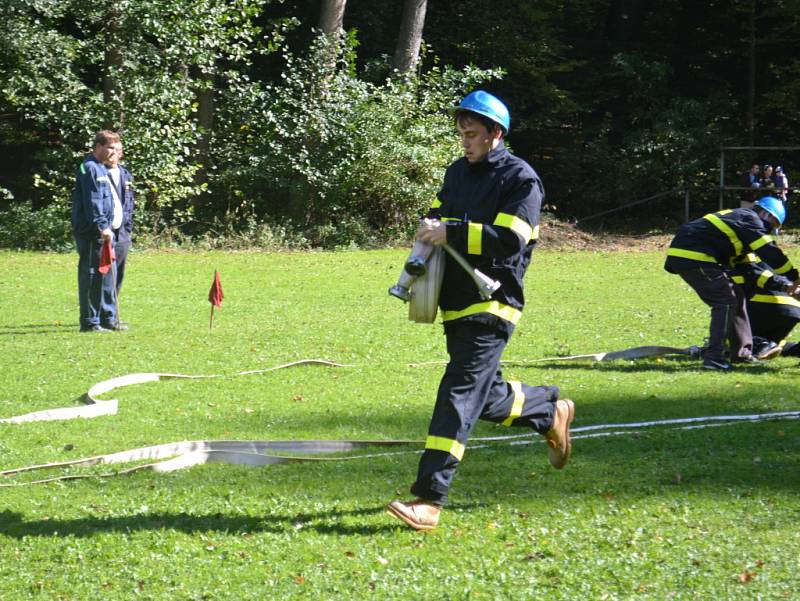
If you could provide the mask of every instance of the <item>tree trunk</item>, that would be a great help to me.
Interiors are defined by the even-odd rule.
[[[200,136],[195,147],[195,157],[200,166],[194,177],[195,183],[199,186],[207,182],[209,165],[211,157],[211,138],[213,130],[216,104],[215,99],[215,75],[210,72],[202,71],[199,75],[199,86],[197,92],[197,122],[200,129]],[[194,197],[196,203],[199,197]]]
[[[118,38],[122,17],[118,7],[114,2],[107,13],[104,27],[105,39],[105,46],[103,76],[103,98],[106,109],[106,120],[103,126],[108,129],[116,129],[122,127],[124,120],[124,115],[122,109],[122,104],[117,96],[118,92],[116,76],[122,68],[123,58]]]
[[[402,13],[401,24],[393,60],[393,66],[399,73],[407,73],[412,71],[416,68],[419,58],[419,54],[427,7],[427,0],[405,0]]]
[[[755,109],[756,81],[756,0],[752,0],[750,5],[749,24],[748,57],[748,81],[746,107],[746,121],[745,126],[747,138],[747,146],[755,146],[755,117],[754,113]]]
[[[338,34],[343,28],[343,18],[347,0],[323,0],[320,13],[319,28],[326,34]]]

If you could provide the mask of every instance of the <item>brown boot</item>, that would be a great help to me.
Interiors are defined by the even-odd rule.
[[[571,442],[569,428],[574,418],[575,409],[573,401],[566,399],[559,399],[556,404],[553,420],[553,424],[550,430],[544,435],[547,441],[548,446],[549,460],[552,466],[557,469],[562,469],[567,463],[569,459],[571,451]]]
[[[439,506],[422,499],[415,499],[414,501],[404,502],[395,500],[387,506],[387,511],[392,515],[398,518],[414,529],[424,531],[431,530],[437,526],[441,509]]]

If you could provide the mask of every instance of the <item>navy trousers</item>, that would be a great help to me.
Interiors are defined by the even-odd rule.
[[[96,325],[111,324],[116,323],[115,293],[116,265],[112,264],[111,269],[105,276],[98,271],[102,246],[102,238],[82,238],[76,237],[76,245],[79,256],[78,271],[78,287],[80,310],[80,323],[81,329],[86,329]]]
[[[420,460],[417,478],[411,489],[412,494],[438,505],[446,505],[450,487],[458,465],[461,460],[469,435],[478,419],[514,426],[531,428],[542,434],[551,429],[559,388],[554,386],[529,386],[520,382],[508,382],[503,379],[500,367],[500,360],[510,334],[479,322],[446,322],[445,331],[449,361],[440,384],[426,442],[426,448]]]
[[[729,358],[733,361],[744,359],[751,355],[753,342],[744,293],[719,266],[709,264],[709,266],[680,272],[678,274],[698,295],[711,309],[711,316],[707,349],[704,356],[717,361]]]
[[[116,239],[114,247],[115,248],[116,264],[116,294],[118,296],[121,289],[125,274],[125,269],[127,261],[128,252],[131,245],[131,239],[123,240]]]

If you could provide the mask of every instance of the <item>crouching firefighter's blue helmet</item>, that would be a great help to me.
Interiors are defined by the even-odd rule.
[[[754,204],[770,214],[778,221],[781,226],[784,222],[786,217],[786,209],[782,200],[774,197],[769,196],[758,199]]]
[[[499,125],[506,134],[510,130],[510,115],[508,110],[504,103],[496,97],[489,93],[482,90],[476,90],[467,95],[458,106],[456,110],[467,110],[479,114],[488,118]]]

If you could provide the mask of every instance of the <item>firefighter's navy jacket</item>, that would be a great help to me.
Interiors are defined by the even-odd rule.
[[[110,186],[111,184],[106,167],[91,154],[86,156],[84,160],[78,169],[75,187],[72,194],[72,224],[74,233],[76,237],[87,239],[98,239],[102,231],[111,227],[114,210],[114,203]]]
[[[771,233],[771,226],[763,221],[754,209],[741,208],[712,213],[683,225],[672,240],[664,267],[667,271],[674,273],[716,264],[728,268],[740,256],[753,252],[764,262],[770,266],[773,272],[794,281],[798,279],[798,272],[777,245]]]
[[[472,164],[462,157],[447,169],[442,187],[427,216],[441,219],[446,225],[447,243],[465,257],[470,264],[502,284],[489,301],[482,301],[474,281],[448,254],[439,300],[443,321],[465,320],[478,321],[509,331],[519,321],[524,304],[523,281],[538,236],[540,207],[544,196],[543,185],[535,171],[524,161],[509,153],[501,141],[498,147],[490,151],[482,161]]]
[[[754,306],[761,310],[768,311],[770,315],[781,315],[800,320],[800,301],[785,292],[793,282],[785,277],[774,273],[767,264],[760,262],[754,254],[750,253],[736,262],[731,271],[732,280],[743,287],[748,301],[748,311],[752,311]]]

